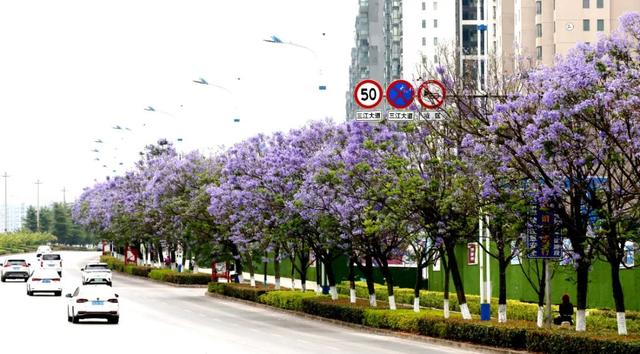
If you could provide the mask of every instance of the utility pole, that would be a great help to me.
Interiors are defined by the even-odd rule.
[[[66,207],[66,189],[64,186],[62,190],[61,190],[63,194],[63,203]]]
[[[35,183],[37,187],[37,203],[36,214],[37,228],[37,232],[40,232],[40,208],[39,193],[40,185],[44,182],[42,182],[38,179]]]
[[[8,213],[7,194],[7,179],[9,176],[6,171],[2,176],[3,177],[5,181],[4,186],[4,212],[5,216],[4,225],[4,232],[6,233],[8,230]]]

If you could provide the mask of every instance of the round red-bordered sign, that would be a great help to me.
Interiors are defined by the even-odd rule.
[[[417,96],[418,100],[423,107],[429,109],[434,109],[439,107],[443,104],[446,97],[446,89],[444,85],[440,82],[436,80],[427,80],[420,85]]]
[[[386,98],[390,105],[397,109],[403,109],[409,106],[414,101],[415,97],[415,91],[411,83],[405,80],[396,80],[391,82],[387,88],[386,94]]]
[[[354,90],[354,99],[357,105],[365,109],[370,109],[376,107],[382,100],[383,94],[383,90],[381,85],[375,80],[368,79],[359,82],[356,86]]]

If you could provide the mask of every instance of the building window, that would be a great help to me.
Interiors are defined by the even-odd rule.
[[[583,8],[588,9],[590,6],[590,0],[583,0]]]
[[[604,0],[597,0],[597,8],[604,8]]]
[[[439,2],[435,1],[433,3],[433,9],[435,12],[438,8],[438,3]]]
[[[476,25],[463,25],[462,31],[462,35],[463,43],[462,42],[463,50],[463,55],[476,55],[478,52],[478,33]]]
[[[597,22],[597,31],[604,31],[604,20],[602,19],[598,19]]]
[[[477,20],[478,0],[462,0],[462,10],[463,20]]]
[[[437,46],[438,44],[438,39],[439,38],[435,37],[434,36],[433,41],[434,46]]]
[[[536,49],[536,56],[537,60],[542,60],[542,48],[541,46],[537,46]]]
[[[541,36],[542,38],[542,24],[536,24],[536,37],[540,38]]]
[[[536,1],[536,13],[537,15],[541,15],[542,13],[542,4],[541,0],[537,0],[539,1]]]
[[[426,46],[426,37],[422,37],[422,46]]]
[[[438,26],[438,20],[436,19],[434,19],[433,26],[435,28],[439,27]]]
[[[426,20],[423,19],[422,22],[422,28],[426,28]]]
[[[590,20],[588,19],[583,19],[583,31],[590,31]]]
[[[425,11],[426,9],[426,2],[423,1],[422,4],[422,10]]]

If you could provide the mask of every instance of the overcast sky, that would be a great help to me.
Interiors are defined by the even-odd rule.
[[[0,173],[8,172],[8,204],[36,205],[36,180],[40,179],[40,205],[62,200],[65,187],[67,202],[76,199],[84,188],[131,167],[142,147],[162,137],[184,140],[176,143],[179,150],[199,149],[205,153],[222,145],[230,145],[258,132],[270,132],[297,127],[310,120],[329,116],[338,121],[344,120],[345,99],[358,0],[209,0],[205,1],[173,0],[22,0],[0,2],[0,156]],[[289,45],[274,45],[261,40],[272,35],[310,49]],[[225,89],[193,83],[199,76]],[[320,83],[327,85],[327,92],[317,91]],[[157,112],[144,111],[146,106],[153,106]],[[234,116],[240,117],[240,123],[233,123]]]

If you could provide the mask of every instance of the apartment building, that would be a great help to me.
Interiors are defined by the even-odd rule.
[[[618,18],[626,12],[640,11],[640,1],[630,0],[516,0],[516,16],[519,16],[516,27],[516,45],[518,52],[523,58],[530,58],[537,64],[552,65],[556,55],[564,55],[578,43],[592,43],[597,41],[599,36],[609,34],[618,27]]]

